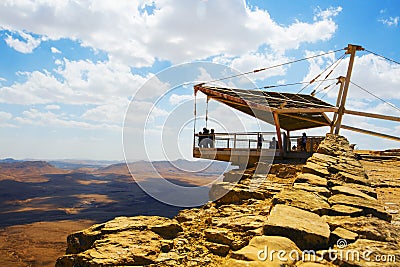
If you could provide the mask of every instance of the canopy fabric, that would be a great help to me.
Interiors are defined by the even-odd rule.
[[[203,84],[194,85],[195,94],[200,91],[207,95],[208,98],[213,99],[252,116],[271,124],[276,124],[273,113],[277,114],[279,121],[280,128],[290,131],[306,129],[324,126],[330,126],[330,119],[323,113],[337,111],[337,108],[321,100],[310,95],[274,92],[270,92],[258,90],[251,90],[227,88],[207,86]]]

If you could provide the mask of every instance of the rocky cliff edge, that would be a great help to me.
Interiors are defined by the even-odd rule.
[[[273,165],[269,173],[254,173],[254,168],[241,172],[234,170],[225,174],[224,181],[213,185],[209,193],[213,198],[227,192],[223,197],[200,208],[183,210],[173,219],[154,216],[119,217],[68,236],[66,254],[57,260],[56,267],[114,266],[144,265],[159,266],[332,266],[400,266],[400,227],[390,223],[393,217],[377,202],[377,194],[369,178],[344,137],[328,134],[312,157],[303,165]],[[239,183],[232,188],[232,182],[239,179]],[[254,187],[254,179],[259,180]]]

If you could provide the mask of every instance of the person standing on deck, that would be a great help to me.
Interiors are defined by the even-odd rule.
[[[306,147],[307,141],[307,137],[305,131],[302,135],[301,140],[301,151],[305,150],[303,151],[307,152]]]
[[[260,132],[257,137],[257,149],[261,149],[262,147],[262,143],[264,140],[263,136]]]

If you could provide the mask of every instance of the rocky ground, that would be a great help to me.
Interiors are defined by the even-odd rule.
[[[400,201],[398,196],[400,167],[398,157],[391,158],[389,163],[375,158],[358,161],[346,138],[333,135],[328,135],[305,165],[276,165],[270,166],[260,163],[254,168],[241,172],[236,170],[226,173],[224,181],[214,184],[210,191],[210,199],[219,199],[200,208],[183,210],[173,219],[155,216],[119,217],[105,223],[95,225],[85,230],[72,234],[68,237],[66,254],[57,260],[56,266],[119,266],[124,265],[181,266],[398,266],[400,261],[400,227],[398,215]]]

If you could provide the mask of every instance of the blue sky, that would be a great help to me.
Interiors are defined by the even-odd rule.
[[[244,72],[346,47],[350,43],[362,45],[366,49],[400,62],[400,3],[396,1],[242,1],[238,0],[82,1],[33,1],[23,0],[0,2],[0,157],[55,159],[71,158],[123,160],[123,127],[126,111],[131,129],[124,137],[131,139],[132,159],[190,158],[192,133],[193,81],[205,81],[222,77],[232,70]],[[366,52],[361,52],[357,54],[352,81],[396,106],[400,106],[400,66]],[[247,85],[257,87],[310,80],[342,55],[342,51],[327,56],[248,76]],[[226,130],[247,130],[270,129],[268,125],[258,125],[254,120],[211,102],[210,109],[211,126],[219,130],[218,122],[226,121]],[[400,116],[399,111],[351,85],[347,108]],[[400,136],[399,124],[348,116],[344,120],[345,124],[393,135]],[[343,130],[344,135],[361,149],[383,149],[399,147],[399,143],[354,133]],[[337,87],[317,96],[334,105]],[[345,75],[347,62],[345,58],[330,77]],[[204,98],[199,96],[199,114],[204,116]],[[298,92],[299,87],[277,87],[280,91]],[[325,134],[327,128],[309,130],[309,134]],[[226,84],[244,86],[243,81],[236,80]],[[166,69],[182,63],[196,63],[170,69]],[[313,90],[311,86],[303,92],[308,94]],[[173,151],[168,155],[160,147]],[[198,127],[205,123],[199,120]]]

